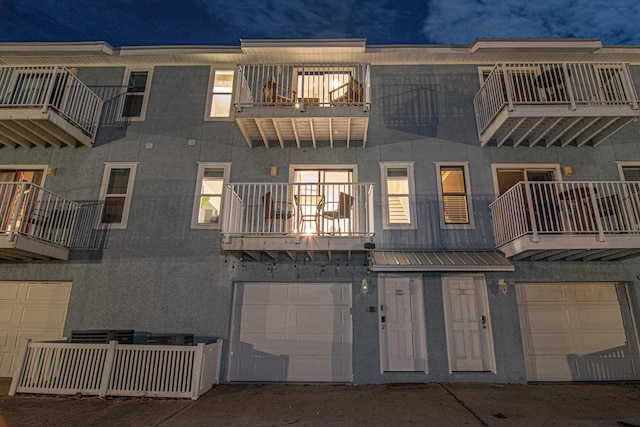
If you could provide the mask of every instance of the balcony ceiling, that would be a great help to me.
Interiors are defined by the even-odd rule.
[[[34,147],[47,148],[51,147],[58,148],[69,147],[74,148],[81,145],[92,146],[92,138],[70,123],[62,116],[51,110],[43,114],[42,109],[20,108],[12,108],[10,109],[0,109],[0,145],[11,148],[23,147],[28,149]]]
[[[55,245],[29,238],[25,236],[15,235],[13,240],[9,240],[9,235],[0,235],[0,260],[13,261],[51,260],[68,260],[69,249]]]
[[[360,110],[359,114],[340,117],[309,116],[305,113],[294,112],[297,116],[271,117],[236,117],[236,122],[250,148],[263,144],[266,148],[277,147],[285,148],[289,146],[300,148],[324,146],[349,148],[352,144],[362,144],[363,149],[366,145],[368,124],[369,118]]]
[[[596,146],[605,141],[625,126],[640,116],[640,110],[634,110],[624,106],[602,107],[589,109],[584,107],[577,111],[571,111],[567,107],[557,106],[518,106],[513,111],[503,110],[480,138],[481,146],[492,145],[499,146],[541,146],[545,147],[562,146]]]

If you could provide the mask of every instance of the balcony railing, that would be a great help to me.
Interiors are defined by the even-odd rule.
[[[237,236],[317,236],[340,237],[370,237],[374,234],[373,219],[373,183],[336,183],[330,184],[284,183],[280,184],[243,183],[226,185],[222,234],[228,237]]]
[[[102,100],[67,68],[60,66],[30,66],[28,67],[0,67],[0,109],[15,108],[41,108],[44,114],[52,110],[59,114],[90,137],[94,138],[98,125],[102,104]]]
[[[625,236],[640,237],[640,182],[520,182],[490,204],[497,247],[499,247],[528,234],[535,243],[547,235],[576,236],[591,235],[601,242],[613,237]]]
[[[365,64],[281,64],[275,65],[255,64],[239,65],[239,78],[237,82],[235,102],[236,109],[241,110],[246,107],[265,107],[269,106],[286,107],[302,111],[310,107],[359,106],[366,109],[370,105],[369,84],[369,66]]]
[[[627,106],[629,110],[638,110],[638,99],[627,64],[617,63],[505,63],[496,65],[487,76],[474,100],[478,133],[482,141],[485,133],[502,110],[513,111],[520,106],[566,106],[568,111],[597,107],[621,108]],[[554,115],[561,116],[567,114],[556,111]],[[534,122],[535,126],[541,126],[540,122]],[[592,111],[589,116],[597,116]],[[613,111],[608,115],[615,116]],[[543,117],[538,113],[535,117]]]
[[[95,246],[95,229],[102,210],[102,203],[92,202],[87,203],[70,201],[48,191],[37,185],[27,182],[5,182],[0,184],[0,234],[9,242],[14,242],[17,238],[24,237],[52,245],[65,248],[77,247],[88,248]]]

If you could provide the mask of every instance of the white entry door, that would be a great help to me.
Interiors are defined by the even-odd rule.
[[[426,358],[423,283],[421,275],[379,275],[380,324],[380,340],[381,372],[390,371],[421,371],[426,372],[427,367]]]
[[[528,381],[612,381],[640,379],[640,358],[636,333],[625,286],[617,283],[597,283],[535,283],[517,284],[516,289],[527,377]]]
[[[487,298],[486,286],[484,275],[448,275],[443,277],[443,295],[450,372],[463,371],[494,371],[495,364]]]
[[[71,282],[12,282],[0,281],[0,377],[11,377],[15,371],[18,354],[25,339],[29,338],[35,341],[59,340],[62,336],[71,288]]]
[[[229,381],[328,382],[352,382],[352,360],[351,283],[239,283],[235,286],[231,341]]]

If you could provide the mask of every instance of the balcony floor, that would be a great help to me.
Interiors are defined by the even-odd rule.
[[[524,235],[497,248],[504,253],[506,257],[513,261],[523,260],[536,261],[556,261],[560,260],[571,261],[608,261],[621,260],[640,256],[640,234],[632,233],[610,234],[604,235],[604,240],[600,240],[599,234],[539,235],[536,243],[532,235]]]
[[[258,260],[262,253],[275,260],[280,253],[285,253],[294,261],[300,253],[313,259],[317,253],[327,254],[330,260],[332,253],[343,252],[366,252],[365,243],[371,242],[371,237],[360,236],[356,237],[314,236],[302,236],[298,237],[293,235],[275,236],[255,235],[257,236],[240,236],[223,239],[222,250],[229,252],[242,252]]]
[[[24,236],[16,235],[13,241],[9,241],[10,235],[0,235],[0,259],[11,261],[52,260],[50,259],[63,260],[67,260],[69,255],[69,249],[61,247],[33,239]]]
[[[520,145],[533,146],[539,145],[548,147],[573,145],[577,146],[590,145],[597,146],[640,115],[640,110],[634,110],[627,105],[591,106],[578,106],[576,110],[571,110],[568,105],[554,104],[549,105],[515,105],[513,111],[509,111],[505,106],[479,139],[482,146],[492,143],[498,146],[512,146],[516,147]]]
[[[77,127],[67,121],[63,116],[52,110],[43,113],[41,108],[0,108],[0,145],[12,148],[22,147],[28,149],[34,146],[45,148],[53,147],[57,148],[68,147],[74,148],[80,145],[91,146],[93,142],[92,138]]]

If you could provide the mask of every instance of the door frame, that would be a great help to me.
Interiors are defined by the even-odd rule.
[[[378,319],[379,343],[380,365],[380,373],[391,372],[421,372],[428,373],[428,355],[426,337],[426,332],[424,294],[423,276],[419,273],[413,274],[386,274],[382,273],[378,275],[378,300],[380,307],[380,315]],[[414,344],[414,348],[418,348],[423,353],[424,363],[424,369],[411,371],[390,371],[389,366],[388,347],[387,334],[383,330],[382,316],[386,311],[387,302],[386,299],[386,280],[394,278],[407,278],[411,279],[410,284],[411,295],[416,297],[411,299],[411,309],[415,319],[412,323],[413,327]],[[413,308],[418,308],[417,313],[413,312]]]
[[[443,302],[447,350],[447,356],[450,374],[457,372],[485,372],[496,373],[496,363],[494,341],[492,331],[492,325],[489,306],[486,279],[484,274],[442,274],[442,280]],[[451,318],[452,317],[449,287],[449,279],[465,277],[473,280],[476,292],[475,292],[477,308],[483,312],[486,317],[487,340],[486,344],[487,350],[487,360],[483,361],[488,365],[488,370],[476,371],[455,371],[452,369],[453,365],[453,353],[450,348],[453,342],[453,334]]]

